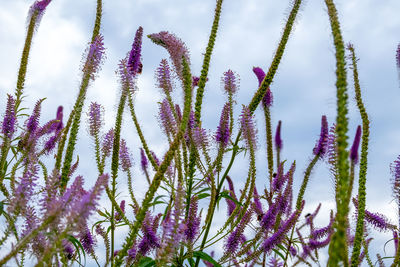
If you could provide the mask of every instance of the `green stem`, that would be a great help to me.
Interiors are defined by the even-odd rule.
[[[338,172],[337,183],[336,202],[337,212],[334,225],[334,232],[329,247],[329,255],[328,266],[340,266],[338,265],[348,266],[348,256],[343,249],[347,246],[346,225],[349,208],[348,190],[349,182],[349,163],[347,147],[348,118],[348,111],[347,104],[348,100],[347,89],[347,79],[345,56],[345,50],[340,28],[337,11],[335,6],[332,0],[325,0],[328,11],[336,53],[336,73],[337,79],[336,83],[337,91],[337,115],[336,122],[337,144],[337,160]]]
[[[264,112],[266,124],[266,135],[267,151],[267,155],[268,167],[269,175],[270,189],[272,185],[273,171],[274,166],[273,165],[273,154],[272,137],[271,118],[270,110],[269,107],[265,106],[264,108]]]
[[[308,166],[305,172],[302,184],[300,188],[296,202],[296,210],[300,210],[305,192],[306,188],[308,184],[309,178],[315,165],[320,157],[320,155],[315,155],[314,157]],[[284,267],[287,266],[287,262],[289,254],[289,250],[291,246],[293,241],[293,237],[296,225],[296,223],[295,223],[292,228],[287,248],[285,255],[284,263]]]
[[[364,222],[365,211],[366,201],[366,185],[367,163],[369,136],[370,132],[369,128],[370,122],[362,99],[361,90],[359,82],[358,72],[357,65],[357,61],[353,45],[349,45],[348,48],[350,50],[353,69],[353,76],[355,92],[355,97],[362,121],[362,137],[361,150],[360,165],[358,185],[358,214],[357,221],[356,232],[354,240],[354,245],[351,260],[352,267],[357,263],[357,259],[359,256],[361,248],[361,239],[363,238]]]
[[[60,187],[63,192],[69,180],[68,176],[71,165],[76,142],[80,124],[80,120],[83,107],[86,96],[87,89],[91,78],[91,73],[85,72],[82,80],[78,97],[74,106],[74,108],[70,115],[69,120],[72,120],[71,131],[64,159],[64,162],[61,175],[61,182]],[[101,23],[102,9],[102,0],[97,0],[96,17],[92,34],[92,43],[98,34],[99,35]],[[57,152],[63,151],[63,147],[59,147],[59,151]],[[67,135],[67,132],[64,132],[65,136]],[[63,153],[58,153],[59,155]]]
[[[121,136],[122,118],[123,113],[127,97],[129,93],[130,88],[123,88],[121,95],[116,118],[114,129],[114,134],[112,155],[111,170],[112,185],[111,186],[111,196],[110,200],[115,199],[116,191],[116,181],[118,174],[119,160],[120,140]],[[114,213],[115,205],[112,205],[111,214],[111,253],[110,257],[111,261],[111,266],[114,266],[114,248],[115,226]]]
[[[128,97],[128,103],[131,115],[133,121],[139,137],[141,141],[142,145],[147,157],[152,165],[155,171],[157,171],[158,167],[158,166],[153,157],[145,139],[142,131],[136,116],[135,110],[133,104],[133,100],[131,94],[129,94]]]
[[[212,27],[208,43],[204,57],[200,78],[199,79],[195,105],[195,119],[196,125],[201,125],[201,113],[202,101],[204,94],[205,82],[206,84],[209,67],[212,52],[214,47],[217,34],[220,17],[222,5],[223,0],[217,0]]]

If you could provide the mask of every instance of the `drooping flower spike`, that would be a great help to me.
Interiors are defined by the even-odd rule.
[[[182,79],[183,75],[182,71],[183,71],[182,59],[185,58],[186,62],[190,65],[189,53],[187,48],[184,42],[179,38],[173,34],[166,31],[161,31],[161,32],[148,35],[148,36],[154,43],[162,46],[168,50],[169,54],[174,66],[176,72],[178,76]]]
[[[270,88],[268,88],[262,100],[262,103],[264,107],[271,107],[273,103],[273,96],[271,91]],[[259,67],[253,67],[253,71],[255,74],[259,82],[259,86],[260,86],[266,75],[264,71]]]

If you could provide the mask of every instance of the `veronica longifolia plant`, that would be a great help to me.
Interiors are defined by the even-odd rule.
[[[170,59],[162,59],[155,72],[156,85],[162,93],[158,115],[160,127],[154,126],[160,134],[164,133],[167,147],[163,154],[156,154],[146,138],[146,129],[142,129],[140,115],[136,115],[134,94],[138,90],[143,66],[142,47],[150,44],[144,37],[145,29],[138,27],[129,51],[116,67],[120,84],[118,108],[112,129],[104,131],[104,108],[98,103],[86,104],[86,96],[105,59],[105,37],[100,33],[102,17],[102,0],[97,0],[95,21],[91,38],[83,57],[82,78],[73,110],[58,108],[54,119],[43,123],[40,116],[46,102],[43,98],[37,101],[29,115],[23,114],[24,86],[32,40],[51,0],[33,2],[28,15],[28,28],[14,95],[8,94],[1,123],[0,186],[0,219],[3,226],[0,230],[0,265],[16,264],[20,266],[37,262],[37,266],[84,265],[88,256],[99,265],[156,266],[258,266],[321,265],[321,253],[329,253],[327,266],[345,266],[374,265],[369,252],[372,229],[393,234],[394,256],[385,258],[393,260],[392,267],[400,263],[399,226],[391,223],[384,215],[366,209],[366,181],[369,132],[369,119],[362,99],[354,46],[349,43],[347,60],[336,9],[332,0],[325,0],[331,25],[337,61],[337,121],[329,127],[327,116],[322,115],[320,133],[314,147],[309,148],[310,161],[299,181],[296,175],[297,163],[284,160],[282,155],[284,130],[282,122],[271,111],[280,101],[274,101],[272,84],[301,6],[302,0],[292,1],[281,37],[269,68],[266,72],[260,67],[252,68],[256,76],[251,101],[243,104],[240,115],[235,117],[236,98],[240,85],[239,75],[230,68],[222,73],[221,84],[226,98],[220,107],[219,124],[205,130],[201,114],[210,62],[217,37],[223,0],[216,1],[214,18],[199,77],[192,75],[189,48],[176,34],[166,31],[146,35],[153,43],[167,50]],[[315,219],[323,208],[321,204],[311,214],[302,214],[307,206],[306,193],[315,165],[325,158],[333,176],[336,206],[325,225],[318,225]],[[79,158],[76,151],[82,112],[87,104],[88,132],[93,142],[95,166],[89,177],[78,176]],[[356,130],[352,146],[348,146],[348,91],[346,63],[352,66],[356,102],[362,123]],[[262,145],[254,114],[260,103],[264,113],[265,123],[266,159],[260,162],[256,154]],[[127,108],[142,146],[133,149],[129,147],[130,139],[123,130],[127,121],[122,118]],[[391,165],[393,193],[397,204],[400,208],[400,156]],[[240,153],[248,160],[247,176],[241,178],[231,170]],[[133,151],[139,151],[141,175],[135,172]],[[268,173],[259,175],[255,169],[260,164],[268,166]],[[216,214],[226,217],[217,229],[214,223]],[[85,188],[83,181],[94,178],[94,185]],[[396,67],[400,69],[400,45],[396,55]],[[358,173],[358,193],[352,190]],[[108,205],[100,201],[102,195],[108,196]],[[350,212],[351,205],[355,210],[353,222]],[[382,256],[378,255],[376,260],[383,266]],[[294,187],[295,181],[301,184],[299,191]],[[218,211],[225,208],[228,212],[224,215]],[[262,181],[267,181],[262,187],[258,186]],[[271,130],[276,127],[275,137]],[[180,94],[184,99],[175,99]],[[128,192],[124,194],[125,184]]]

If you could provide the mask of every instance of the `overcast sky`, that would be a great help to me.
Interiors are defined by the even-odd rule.
[[[400,92],[395,60],[396,47],[400,40],[400,0],[354,0],[350,1],[336,0],[345,42],[352,41],[359,59],[359,71],[364,100],[371,119],[371,130],[367,184],[367,208],[372,211],[378,211],[390,217],[393,223],[397,222],[397,214],[391,194],[389,165],[400,153]],[[282,157],[290,162],[297,161],[297,168],[295,177],[297,189],[319,134],[321,114],[327,115],[330,126],[335,120],[335,66],[334,51],[329,22],[324,1],[309,1],[304,3],[271,89],[274,95],[274,105],[272,111],[274,129],[278,120],[283,120],[282,134],[284,145]],[[106,128],[113,126],[119,87],[115,73],[118,63],[129,51],[136,29],[143,25],[145,35],[165,30],[172,32],[184,40],[190,50],[193,76],[199,74],[211,26],[215,1],[207,0],[111,0],[105,0],[102,27],[105,40],[107,58],[96,80],[89,89],[87,101],[96,101],[106,106]],[[221,20],[210,69],[209,81],[206,86],[203,111],[203,125],[215,131],[224,99],[220,80],[224,71],[231,69],[240,75],[240,89],[236,99],[238,105],[235,111],[236,118],[243,104],[248,104],[259,83],[252,72],[252,66],[259,66],[267,70],[278,42],[288,11],[288,1],[249,0],[245,1],[227,0],[223,3]],[[34,37],[28,69],[25,91],[27,96],[25,104],[30,108],[37,99],[46,97],[43,107],[43,121],[53,118],[58,105],[64,105],[66,115],[73,105],[81,76],[80,70],[82,55],[90,39],[95,11],[95,0],[54,0],[49,6]],[[23,0],[0,0],[0,113],[4,112],[6,93],[12,93],[15,87],[18,68],[26,32],[26,16],[33,1]],[[143,72],[138,82],[139,90],[135,99],[136,109],[151,147],[160,155],[166,150],[166,139],[160,134],[156,114],[160,96],[159,91],[154,85],[154,71],[162,58],[168,57],[167,52],[144,37],[143,44]],[[319,163],[313,174],[305,196],[307,201],[306,210],[313,210],[319,202],[323,203],[323,214],[327,215],[334,206],[333,180],[329,174],[325,163]],[[265,180],[265,134],[262,114],[258,111],[256,115],[259,128],[258,177],[257,185],[261,189]],[[78,143],[80,151],[87,156],[81,161],[80,173],[89,174],[94,162],[86,127],[81,127],[81,139]],[[352,82],[349,78],[350,144],[357,126],[361,121],[355,105]],[[124,133],[132,149],[136,162],[139,162],[138,141],[130,119],[126,115]],[[383,253],[383,243],[392,237],[380,234],[371,245],[375,253]],[[239,186],[242,181],[241,161],[246,162],[245,158],[239,158],[232,175]],[[322,226],[329,220],[326,216],[318,221]],[[94,184],[93,177],[87,177],[87,186]],[[386,251],[393,251],[390,245]]]

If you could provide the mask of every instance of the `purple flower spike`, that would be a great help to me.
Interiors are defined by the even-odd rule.
[[[188,50],[184,42],[179,38],[173,34],[166,31],[163,31],[158,33],[147,35],[154,43],[162,46],[167,49],[176,71],[177,75],[182,79],[182,74],[183,68],[182,64],[182,60],[184,57],[186,61],[190,66],[189,54]]]
[[[192,87],[194,87],[198,86],[198,83],[200,79],[201,78],[197,76],[193,76],[192,79]]]
[[[197,125],[194,129],[192,134],[194,143],[197,148],[201,148],[202,147],[207,148],[209,143],[208,138],[208,136],[206,130],[198,126]]]
[[[162,59],[160,64],[156,71],[157,87],[161,88],[166,94],[167,94],[171,93],[173,88],[172,83],[170,69],[169,65],[166,59]]]
[[[135,242],[131,249],[128,250],[128,259],[131,260],[135,259],[135,258],[137,254],[137,248]]]
[[[250,208],[244,215],[237,227],[228,237],[226,241],[225,250],[225,254],[229,256],[233,256],[238,248],[240,243],[245,240],[243,233],[244,233],[244,230],[251,220],[253,212],[253,209]]]
[[[80,241],[84,249],[87,253],[92,253],[93,251],[94,242],[93,237],[90,231],[86,228],[83,232],[80,233]]]
[[[227,102],[224,106],[221,114],[219,126],[218,126],[216,135],[215,137],[217,142],[223,146],[226,146],[228,143],[230,135],[229,125],[230,117],[230,106]]]
[[[111,150],[113,145],[114,133],[113,129],[110,129],[104,137],[102,147],[102,151],[105,156],[106,157],[110,156]]]
[[[354,139],[353,144],[350,151],[350,158],[353,163],[354,161],[354,164],[358,163],[358,150],[360,142],[361,136],[361,126],[358,126],[357,129],[356,134]]]
[[[7,104],[5,115],[3,120],[2,129],[2,133],[6,136],[11,139],[16,129],[15,128],[16,121],[15,108],[15,101],[11,95],[8,95]]]
[[[98,136],[100,130],[103,123],[103,115],[104,111],[103,107],[95,102],[92,102],[89,108],[88,114],[89,120],[89,132],[92,137],[94,137]]]
[[[141,56],[141,49],[143,32],[143,28],[140,26],[137,30],[135,36],[134,41],[132,45],[132,48],[129,54],[129,57],[127,65],[129,70],[131,73],[131,75],[136,76],[137,73],[140,72],[140,68],[141,62],[140,58]]]
[[[59,132],[63,127],[63,106],[59,106],[57,110],[56,116],[56,120],[60,121],[59,122],[56,128],[56,132]]]
[[[254,195],[253,193],[254,205],[255,211],[260,219],[263,217],[261,217],[263,214],[263,210],[259,195],[258,194],[256,187],[254,187]]]
[[[392,178],[393,189],[393,193],[398,205],[400,206],[400,154],[395,161],[390,165],[391,172],[393,179]]]
[[[51,1],[52,0],[39,0],[41,1],[36,1],[33,5],[33,9],[36,10],[40,11],[38,12],[43,12],[48,5]]]
[[[184,232],[187,240],[191,242],[193,242],[197,236],[198,233],[201,220],[201,217],[197,215],[198,205],[198,200],[197,196],[193,196],[191,201],[190,204],[189,208],[188,217],[185,223],[186,224],[186,228]]]
[[[397,67],[400,72],[400,43],[399,43],[397,48],[396,59]]]
[[[141,168],[144,173],[148,172],[147,171],[148,165],[148,160],[145,154],[145,152],[143,148],[140,148],[141,160]]]
[[[175,134],[177,130],[177,125],[170,106],[166,98],[164,100],[160,105],[159,112],[159,116],[161,124],[166,135],[170,136]]]
[[[393,238],[395,247],[395,251],[398,251],[399,241],[399,239],[397,231],[395,231],[397,230],[393,231]]]
[[[269,262],[267,264],[268,267],[282,267],[283,265],[282,261],[281,263],[280,260],[274,257],[272,258],[270,258]]]
[[[281,150],[283,145],[281,137],[281,126],[282,122],[280,121],[279,120],[278,125],[276,130],[275,139],[275,146],[277,150]]]
[[[321,119],[321,127],[320,138],[318,142],[313,150],[313,154],[317,156],[323,157],[326,153],[327,152],[328,134],[328,124],[327,119],[325,115],[323,115]]]
[[[32,114],[27,121],[26,125],[29,133],[34,133],[38,127],[39,125],[39,121],[41,109],[41,104],[43,100],[43,99],[36,102],[33,112],[32,113]]]
[[[126,145],[126,141],[123,139],[121,139],[119,154],[120,158],[120,163],[123,171],[127,172],[132,166],[131,155]]]
[[[256,139],[257,131],[255,125],[254,118],[250,111],[248,107],[243,107],[242,113],[241,116],[241,125],[242,129],[243,137],[245,140],[248,149],[255,149],[257,145],[256,143]]]
[[[253,67],[253,71],[257,77],[259,82],[259,86],[260,86],[266,75],[264,71],[259,67]]]
[[[263,103],[264,109],[266,107],[270,108],[272,106],[273,102],[273,96],[271,91],[270,88],[268,88],[262,100],[262,105]]]
[[[62,243],[64,250],[63,249],[64,254],[68,260],[71,260],[73,258],[74,250],[72,246],[69,241],[63,240]]]
[[[120,208],[125,215],[125,200],[122,200],[120,203]],[[122,218],[122,214],[121,214],[117,211],[115,214],[115,219],[116,221],[120,221]]]
[[[91,79],[95,79],[96,74],[100,69],[101,65],[103,62],[105,51],[103,37],[101,34],[98,34],[91,43],[87,51],[87,56],[86,61],[82,69],[83,73],[90,75]]]
[[[229,69],[228,71],[224,72],[222,79],[223,85],[224,83],[224,88],[225,92],[229,94],[233,94],[236,93],[239,87],[239,79],[237,74],[231,70]]]
[[[298,210],[294,211],[290,217],[283,223],[277,231],[265,240],[262,246],[264,251],[264,252],[268,253],[269,252],[278,244],[282,242],[282,241],[286,236],[286,234],[294,224],[297,220],[297,219],[301,212],[304,206],[304,201],[303,199],[302,204],[300,210]]]
[[[234,187],[233,182],[230,177],[231,176],[226,176],[226,179],[228,183],[229,187],[229,194],[233,199],[237,200]],[[236,205],[234,201],[227,198],[226,199],[228,206],[228,216],[230,216],[236,207]]]

